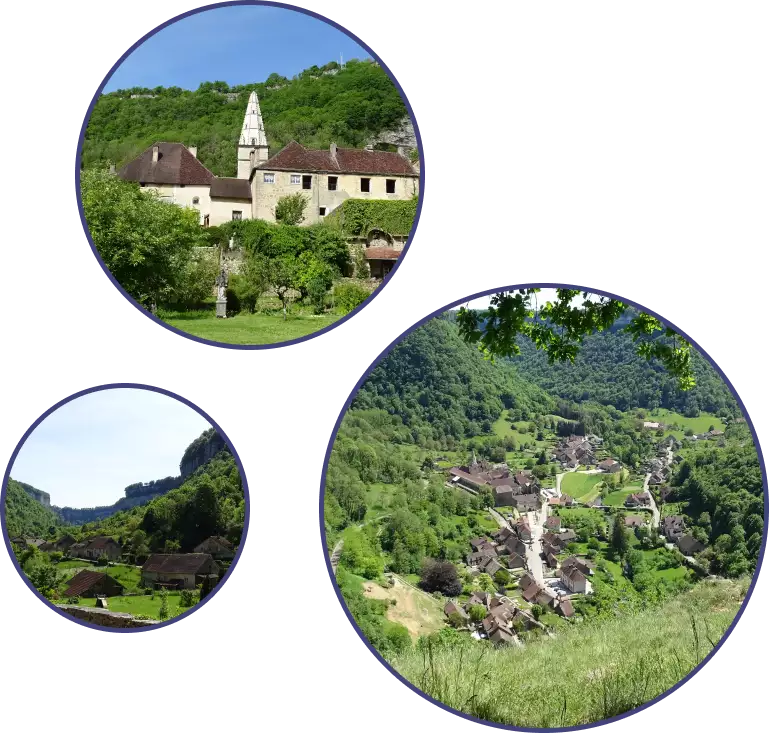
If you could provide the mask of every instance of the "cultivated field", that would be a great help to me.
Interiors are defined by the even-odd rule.
[[[723,422],[716,416],[706,413],[702,413],[697,417],[686,417],[682,414],[662,408],[649,413],[647,420],[652,421],[661,422],[668,426],[665,430],[666,434],[671,434],[680,439],[684,437],[686,429],[691,429],[695,434],[708,432],[711,427],[717,430],[724,430],[725,426]],[[680,428],[675,430],[668,427],[676,423]]]
[[[602,474],[587,474],[579,472],[571,472],[565,474],[562,479],[561,486],[561,491],[578,500],[586,502],[596,498],[601,491],[596,486],[601,483],[604,477]]]

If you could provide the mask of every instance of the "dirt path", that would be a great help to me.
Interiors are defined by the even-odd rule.
[[[375,599],[390,601],[394,599],[396,603],[387,610],[387,618],[391,621],[399,623],[406,627],[412,638],[431,633],[444,627],[444,614],[441,606],[434,598],[404,581],[397,576],[393,576],[395,581],[394,587],[384,588],[376,583],[368,581],[363,584],[364,592],[367,597]]]
[[[344,544],[344,540],[340,539],[336,544],[332,552],[330,560],[333,573],[336,575],[337,569],[341,556]]]

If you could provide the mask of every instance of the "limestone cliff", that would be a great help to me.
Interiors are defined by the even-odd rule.
[[[228,447],[221,435],[220,435],[212,428],[205,432],[188,447],[185,452],[180,463],[180,468],[181,478],[184,479],[193,473],[200,467],[209,461],[218,453],[223,450],[229,451]]]
[[[29,496],[39,503],[46,507],[50,507],[50,495],[46,492],[38,489],[28,484],[21,482],[17,482]]]

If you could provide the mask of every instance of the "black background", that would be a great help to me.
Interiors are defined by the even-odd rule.
[[[105,375],[141,375],[149,383],[174,384],[229,423],[257,483],[257,526],[232,593],[189,625],[117,648],[96,634],[76,633],[56,621],[11,578],[2,579],[3,644],[23,639],[25,655],[52,664],[58,657],[91,659],[85,649],[98,651],[99,659],[216,659],[230,669],[253,662],[255,674],[269,672],[265,697],[287,684],[296,696],[296,724],[332,719],[340,731],[379,726],[397,717],[398,725],[460,729],[385,681],[344,626],[328,596],[327,579],[315,576],[321,542],[311,532],[312,482],[320,477],[320,446],[338,401],[392,330],[471,288],[494,287],[497,279],[592,277],[595,287],[622,287],[704,335],[756,407],[766,375],[765,263],[766,235],[762,211],[765,158],[758,154],[760,69],[750,65],[532,64],[516,58],[499,65],[490,49],[479,55],[450,50],[446,36],[436,35],[433,14],[411,15],[406,29],[396,3],[387,14],[337,5],[330,9],[376,39],[424,113],[424,143],[432,159],[432,200],[425,202],[423,224],[404,271],[375,311],[313,345],[300,345],[295,352],[205,352],[162,335],[147,321],[140,321],[111,291],[80,245],[79,225],[63,225],[44,243],[36,272],[5,312],[8,376],[3,397],[3,442],[13,440],[59,391],[70,391],[73,383],[100,383]],[[761,679],[745,663],[763,635],[758,604],[743,633],[722,654],[723,664],[671,705],[628,725],[671,727],[690,720],[695,704],[708,706],[708,722],[715,728],[748,719]],[[132,6],[88,36],[69,57],[62,150],[97,70],[136,31],[159,16]],[[67,159],[47,170],[61,188],[72,178]],[[52,200],[59,222],[71,222],[67,197]],[[15,246],[8,257],[26,272],[30,266],[28,254]],[[307,691],[316,702],[311,709],[298,701]]]

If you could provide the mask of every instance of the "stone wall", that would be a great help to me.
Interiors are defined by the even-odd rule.
[[[57,607],[61,610],[77,619],[96,625],[114,628],[135,628],[151,626],[160,622],[152,620],[141,620],[136,618],[130,614],[89,607],[81,607],[77,605],[58,605]]]

